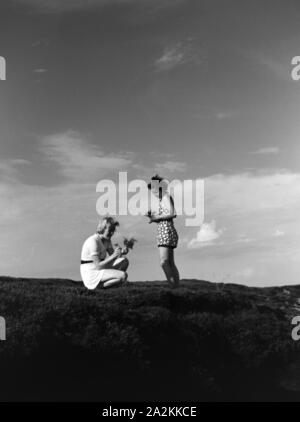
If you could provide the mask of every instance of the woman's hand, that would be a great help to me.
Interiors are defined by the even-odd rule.
[[[126,255],[129,251],[130,250],[126,247],[125,247],[121,250],[121,253],[122,255]]]
[[[149,218],[149,219],[148,223],[150,224],[156,222],[160,221],[159,220],[159,216],[155,213],[151,211],[148,211],[148,212],[145,216]]]
[[[121,256],[122,252],[122,248],[119,246],[117,246],[114,251],[112,255],[114,258],[119,258]]]

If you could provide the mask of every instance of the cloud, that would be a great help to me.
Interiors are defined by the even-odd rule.
[[[248,237],[237,235],[237,236],[236,242],[238,243],[245,244],[249,243],[247,244],[254,242],[255,240],[254,238]]]
[[[247,172],[239,174],[227,175],[215,175],[205,179],[205,189],[206,199],[210,206],[219,211],[229,211],[235,215],[244,215],[247,213],[263,212],[271,211],[278,212],[278,210],[287,211],[291,213],[300,206],[300,174],[287,171],[274,170],[273,172],[263,172],[253,173]]]
[[[238,278],[250,279],[255,274],[255,270],[251,267],[246,267],[241,270],[235,272],[237,273],[233,274]]]
[[[142,178],[149,180],[154,174],[158,174],[163,177],[168,178],[172,177],[174,173],[184,173],[187,169],[187,162],[175,161],[174,154],[164,153],[150,153],[151,158],[155,161],[159,158],[164,158],[167,160],[161,163],[152,164],[151,159],[148,158],[147,163],[141,162],[142,161],[133,163],[131,167],[136,171],[137,177]]]
[[[291,81],[291,74],[290,59],[286,60],[286,57],[272,56],[268,53],[262,52],[263,51],[246,50],[238,48],[239,53],[247,60],[251,60],[255,64],[258,71],[260,72],[263,70],[268,72],[267,76],[270,77],[270,76],[282,81],[289,82]]]
[[[129,4],[144,5],[149,6],[149,2],[156,10],[171,7],[185,0],[14,0],[14,2],[32,7],[39,12],[44,13],[58,13],[91,8],[97,8],[113,4]]]
[[[205,179],[205,221],[218,221],[217,228],[227,228],[219,231],[215,226],[206,228],[201,234],[197,233],[191,241],[180,246],[183,259],[179,262],[188,275],[193,276],[192,268],[197,269],[202,278],[208,273],[207,279],[216,279],[211,275],[212,271],[216,272],[218,279],[222,279],[225,274],[229,274],[229,281],[245,284],[259,286],[293,284],[298,284],[300,275],[299,266],[300,222],[300,174],[285,170],[278,170],[274,169],[233,174],[224,174],[214,175]],[[184,239],[190,232],[181,227],[179,220],[175,222],[180,234]],[[182,249],[187,246],[185,253]],[[200,242],[206,238],[207,242]]]
[[[237,115],[237,112],[233,111],[225,111],[221,112],[217,112],[214,117],[215,117],[220,120],[230,119],[231,118]]]
[[[119,154],[106,154],[97,146],[90,143],[88,139],[82,137],[78,132],[68,131],[63,133],[47,136],[40,139],[40,144],[39,148],[47,162],[51,162],[57,166],[59,172],[67,179],[74,182],[94,182],[112,170],[125,170],[131,163],[130,153],[123,156]]]
[[[47,69],[41,68],[36,68],[38,69],[34,69],[33,72],[39,74],[43,74],[47,72]]]
[[[171,48],[170,47],[166,48],[163,54],[160,58],[156,60],[155,65],[157,71],[167,71],[179,66],[185,63],[186,60],[185,53],[184,49],[182,48],[180,44],[176,46]]]
[[[187,40],[171,45],[165,47],[163,53],[159,58],[155,60],[154,67],[157,72],[164,72],[172,70],[178,67],[188,63],[196,63],[200,64],[204,61],[203,52],[204,51],[200,51],[200,47],[198,46],[193,38],[188,38]]]
[[[93,228],[97,220],[95,203],[96,203],[95,185],[78,184],[62,185],[50,187],[26,185],[17,181],[4,182],[0,181],[0,219],[1,237],[0,246],[2,258],[0,265],[0,273],[23,276],[56,276],[62,274],[78,278],[78,256],[81,240],[85,236],[84,231]]]
[[[217,230],[216,229],[216,221],[213,220],[211,223],[205,223],[201,226],[199,231],[197,232],[196,237],[191,240],[188,244],[188,248],[193,249],[194,249],[200,248],[206,246],[211,246],[215,240],[217,240],[222,234],[224,230],[223,229]]]
[[[262,66],[269,70],[275,77],[284,81],[290,82],[291,78],[291,74],[290,63],[287,61],[282,61],[272,58],[274,57],[269,57],[263,54],[255,54],[254,56]]]
[[[187,167],[186,163],[184,162],[171,161],[167,161],[163,163],[157,163],[155,166],[154,173],[165,175],[169,173],[185,172]]]
[[[271,172],[251,172],[229,175],[215,175],[205,179],[205,219],[209,215],[223,227],[228,227],[222,238],[222,242],[225,246],[213,252],[221,256],[236,256],[249,253],[254,254],[259,252],[261,258],[274,254],[274,249],[281,253],[288,250],[292,252],[300,240],[300,174],[281,170]],[[280,231],[285,231],[284,241],[279,244],[274,242],[273,236],[269,234],[274,232],[276,226],[280,225]],[[240,241],[243,239],[251,239],[251,241]]]
[[[0,173],[1,179],[2,181],[7,180],[13,180],[16,178],[19,171],[24,165],[27,166],[31,164],[28,160],[20,159],[0,159]]]
[[[241,111],[233,110],[221,110],[215,109],[211,107],[200,107],[200,109],[195,109],[195,108],[190,110],[193,118],[220,120],[220,121],[230,119],[235,117],[239,115]]]
[[[280,150],[279,147],[269,146],[271,147],[266,147],[260,148],[252,152],[252,154],[265,155],[270,155],[279,154]]]
[[[98,196],[95,189],[99,177],[107,176],[118,169],[128,166],[131,162],[128,158],[121,157],[121,155],[106,154],[97,146],[90,143],[88,139],[76,132],[68,131],[63,133],[41,137],[38,144],[42,165],[47,166],[54,172],[59,172],[66,179],[54,186],[43,186],[26,184],[22,178],[22,168],[31,164],[27,160],[19,159],[0,160],[0,224],[1,232],[0,247],[2,259],[0,263],[0,273],[18,276],[55,277],[63,276],[71,278],[79,279],[78,264],[78,255],[83,241],[88,234],[94,232],[98,216],[96,208],[96,204]],[[136,221],[136,217],[132,218],[128,217],[125,222]],[[44,264],[32,265],[33,260]]]

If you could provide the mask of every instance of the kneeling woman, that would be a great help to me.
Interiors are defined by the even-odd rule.
[[[160,260],[162,268],[166,276],[168,283],[173,287],[178,287],[180,280],[179,273],[174,260],[174,250],[177,246],[178,242],[178,235],[174,225],[173,219],[176,217],[173,198],[168,194],[166,181],[158,175],[151,178],[151,183],[148,184],[148,188],[155,196],[159,198],[159,203],[158,214],[154,213],[152,209],[149,211],[148,216],[150,220],[149,223],[153,222],[157,223],[157,245],[159,249]]]
[[[128,266],[128,260],[124,256],[128,251],[118,247],[113,250],[111,239],[119,223],[111,217],[105,217],[99,224],[96,233],[88,238],[84,243],[82,248],[80,272],[83,283],[89,289],[94,289],[99,285],[106,288],[127,283],[127,275],[126,271]]]

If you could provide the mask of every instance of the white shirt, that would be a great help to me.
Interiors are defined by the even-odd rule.
[[[83,245],[81,255],[81,260],[90,261],[92,261],[94,256],[98,256],[99,260],[101,261],[105,259],[107,254],[107,250],[113,249],[112,245],[110,240],[103,239],[98,233],[97,233],[87,238]]]

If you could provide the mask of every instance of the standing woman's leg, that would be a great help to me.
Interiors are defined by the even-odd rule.
[[[160,263],[163,270],[166,276],[168,282],[172,287],[176,287],[178,283],[177,284],[176,276],[174,273],[172,266],[172,248],[160,246],[159,249],[160,259]]]
[[[180,277],[179,272],[175,263],[174,258],[174,249],[171,249],[171,252],[170,257],[172,270],[174,275],[175,283],[176,286],[179,286],[180,281]]]

